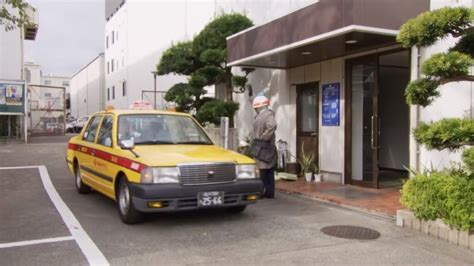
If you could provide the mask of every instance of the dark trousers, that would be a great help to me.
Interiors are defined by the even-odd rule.
[[[263,182],[264,188],[263,196],[272,198],[274,197],[275,185],[274,169],[272,168],[270,169],[260,169],[260,174],[262,182]]]

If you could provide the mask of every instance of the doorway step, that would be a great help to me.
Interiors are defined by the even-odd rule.
[[[400,202],[400,195],[399,188],[387,188],[377,189],[367,188],[349,185],[343,185],[329,182],[315,183],[309,183],[301,180],[292,182],[286,181],[277,181],[276,186],[277,191],[300,196],[314,200],[320,201],[333,204],[350,209],[390,219],[395,221],[397,209],[402,209]]]

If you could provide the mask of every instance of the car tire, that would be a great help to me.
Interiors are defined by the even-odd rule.
[[[74,169],[75,171],[75,182],[76,188],[79,194],[87,194],[91,192],[91,187],[83,183],[81,176],[80,168],[79,165],[76,165]]]
[[[118,211],[121,219],[123,223],[128,224],[135,224],[141,222],[144,214],[136,209],[133,204],[131,191],[130,191],[128,183],[126,178],[121,178],[119,182],[117,194],[117,201]]]
[[[244,212],[247,206],[248,205],[243,205],[239,206],[229,207],[227,210],[227,212],[234,214],[238,214]]]

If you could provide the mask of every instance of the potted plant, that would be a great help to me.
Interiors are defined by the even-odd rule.
[[[307,154],[304,150],[304,142],[302,145],[301,154],[301,158],[299,161],[300,167],[301,165],[301,170],[302,174],[304,174],[305,179],[307,182],[311,182],[313,173],[314,161],[314,155],[311,153]]]
[[[317,163],[314,163],[313,166],[313,173],[315,178],[315,182],[321,182],[322,180],[322,176],[319,170],[319,167]]]

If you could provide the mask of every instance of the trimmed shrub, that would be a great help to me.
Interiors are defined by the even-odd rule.
[[[428,123],[421,123],[413,132],[417,142],[425,146],[428,150],[434,149],[441,150],[445,149],[454,150],[466,145],[471,145],[474,141],[474,121],[470,119],[448,118],[436,122]]]
[[[463,161],[468,171],[472,174],[474,173],[474,147],[470,147],[470,148],[465,149],[462,156],[463,157]]]
[[[418,174],[413,178],[406,181],[401,191],[401,203],[408,208],[413,211],[416,217],[423,220],[434,220],[438,218],[442,219],[445,223],[459,230],[469,230],[474,229],[474,180],[470,179],[462,175],[454,175],[447,172],[432,172],[429,176],[424,174]]]

